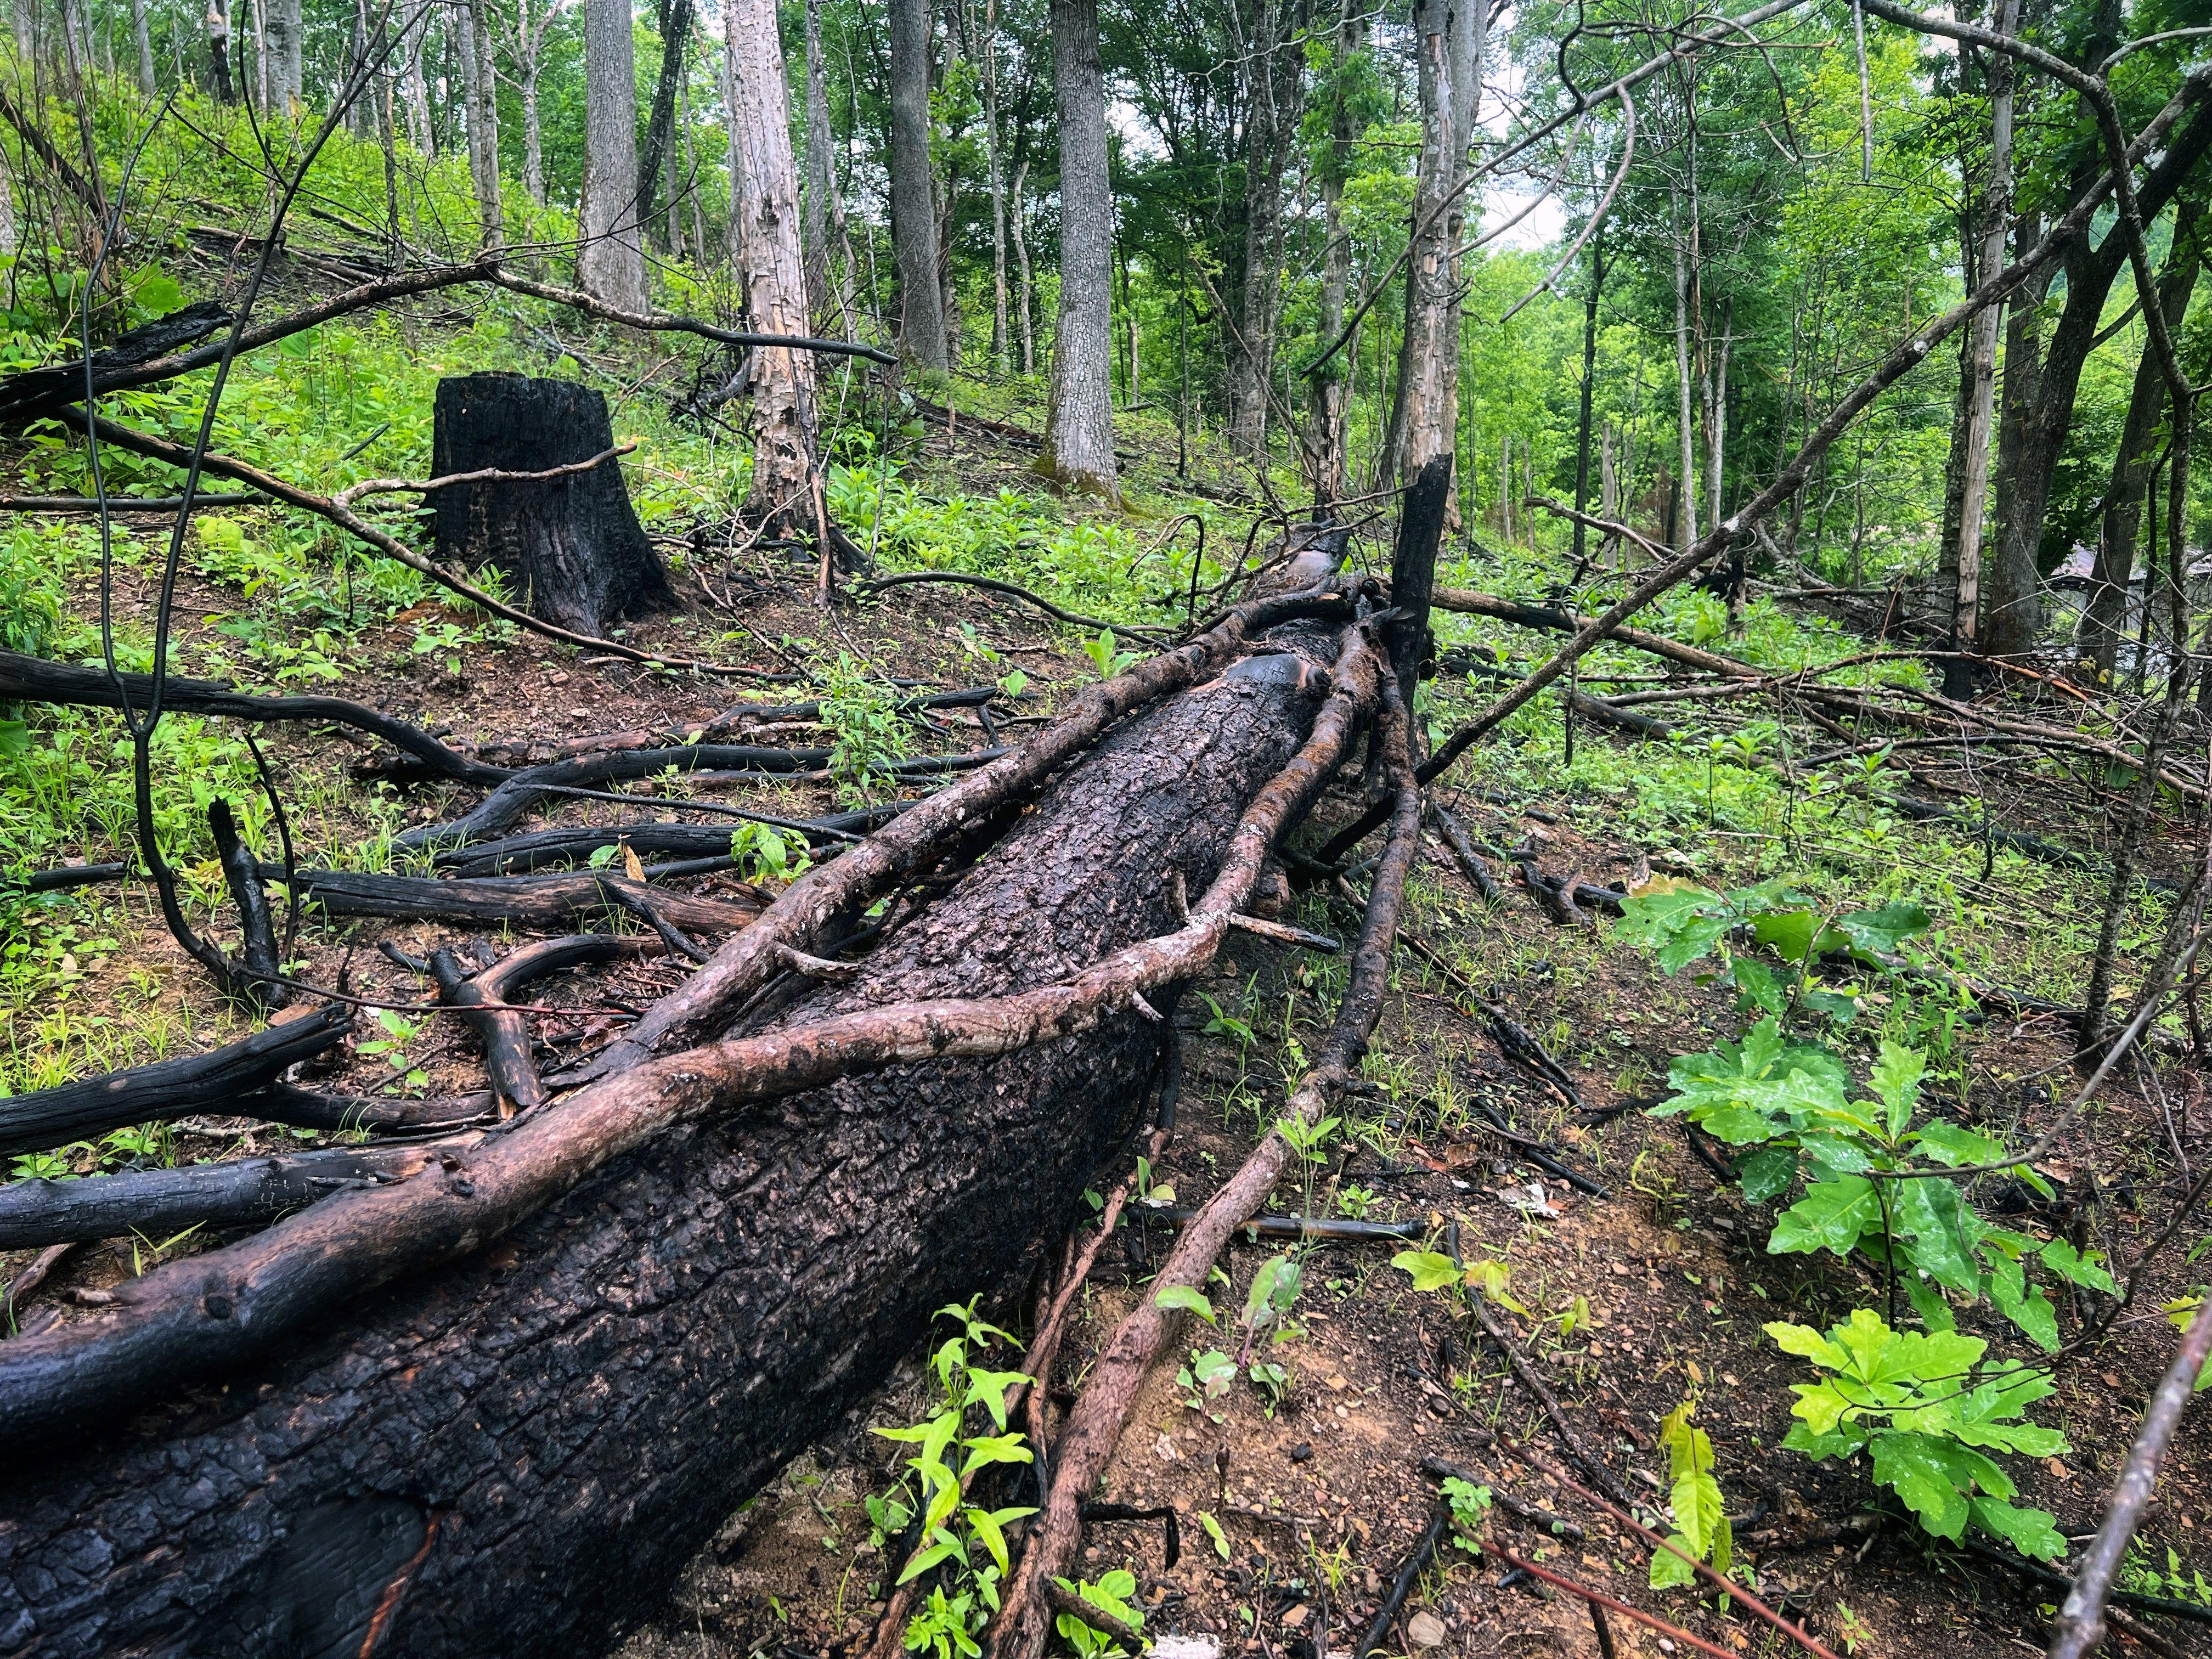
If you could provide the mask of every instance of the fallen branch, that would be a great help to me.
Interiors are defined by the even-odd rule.
[[[1168,634],[1168,630],[1140,624],[1116,623],[1066,611],[1027,588],[996,578],[957,572],[912,572],[872,579],[855,586],[870,596],[898,586],[919,584],[939,584],[964,586],[1017,598],[1073,626],[1113,631],[1122,635],[1157,638]]]
[[[2106,1604],[2129,1545],[2151,1500],[2164,1456],[2212,1351],[2212,1297],[2203,1299],[2151,1401],[2115,1484],[2106,1515],[2087,1553],[2056,1621],[2049,1659],[2081,1659],[2102,1639]]]
[[[163,703],[176,711],[256,721],[328,722],[344,726],[386,741],[413,758],[432,775],[466,783],[495,785],[509,775],[508,769],[486,766],[453,750],[415,725],[349,700],[319,696],[262,696],[238,691],[219,683],[172,675],[163,680]],[[125,697],[134,709],[149,706],[152,694],[151,675],[124,672],[122,696],[104,668],[62,664],[9,652],[0,652],[0,700],[32,701],[87,708],[122,708]]]
[[[167,1121],[206,1111],[237,1111],[239,1098],[266,1086],[291,1066],[341,1043],[351,1024],[351,1014],[343,1008],[325,1006],[211,1051],[132,1068],[0,1100],[0,1155],[41,1150],[131,1125]]]
[[[379,875],[334,870],[303,869],[294,872],[302,898],[332,916],[357,915],[404,920],[450,919],[485,925],[507,924],[532,928],[566,927],[579,918],[605,917],[631,909],[634,899],[645,896],[667,921],[679,927],[726,932],[743,927],[760,914],[757,905],[655,889],[605,872],[588,871],[526,876],[448,878]],[[277,866],[260,866],[264,878],[282,878]]]
[[[195,1227],[218,1228],[264,1225],[337,1191],[412,1176],[435,1157],[467,1149],[474,1136],[450,1141],[386,1147],[343,1147],[258,1158],[230,1158],[175,1168],[134,1170],[66,1180],[33,1179],[0,1186],[0,1251],[39,1249],[55,1243],[92,1241],[137,1233],[159,1239]]]

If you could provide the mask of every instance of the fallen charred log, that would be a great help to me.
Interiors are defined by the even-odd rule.
[[[758,913],[756,904],[699,897],[596,871],[526,876],[447,878],[378,875],[332,870],[303,869],[294,872],[302,899],[335,916],[353,915],[406,920],[450,919],[489,925],[503,923],[532,928],[565,927],[577,920],[625,913],[635,915],[647,906],[675,927],[725,931],[743,926]],[[259,868],[264,879],[282,879],[282,867],[264,863]]]
[[[434,855],[433,865],[462,878],[526,872],[544,866],[584,860],[600,849],[624,844],[641,855],[693,860],[727,855],[735,824],[650,822],[640,823],[553,828],[443,850]],[[802,836],[816,849],[856,841],[915,803],[908,801],[806,820],[786,819],[766,814],[749,814],[747,819]]]
[[[41,1150],[131,1125],[167,1121],[199,1113],[238,1111],[240,1098],[263,1089],[289,1067],[340,1043],[351,1024],[350,1011],[331,1005],[207,1053],[150,1064],[0,1101],[0,1155]]]
[[[934,1308],[978,1289],[979,1263],[1018,1271],[1038,1238],[1061,1231],[1101,1163],[1135,1130],[1162,1036],[1134,988],[1199,970],[1227,927],[1273,836],[1311,799],[1334,760],[1273,784],[1259,820],[1238,811],[1285,763],[1312,720],[1323,674],[1274,672],[1262,658],[1134,718],[1066,770],[946,896],[887,936],[853,981],[818,986],[745,1035],[626,1070],[396,1184],[345,1192],[240,1244],[155,1270],[100,1318],[0,1344],[0,1411],[40,1458],[0,1492],[0,1632],[57,1656],[168,1645],[204,1655],[360,1650],[374,1620],[380,1656],[588,1649],[638,1617],[726,1514],[911,1347]],[[862,1055],[860,1037],[901,1009],[904,1036]],[[179,1385],[220,1375],[225,1387],[175,1398]],[[167,1405],[136,1417],[117,1407],[167,1393]],[[393,1282],[397,1265],[427,1260],[437,1271]],[[1308,629],[1301,649],[1334,655],[1323,630]]]
[[[481,804],[459,817],[409,831],[396,838],[396,844],[415,850],[456,845],[500,834],[538,802],[569,790],[657,776],[671,771],[786,775],[817,772],[830,765],[835,750],[828,749],[786,749],[775,746],[701,744],[659,749],[620,750],[550,763],[507,775]],[[974,769],[1009,752],[1000,748],[965,754],[890,762],[889,770],[900,781]]]
[[[0,1250],[40,1249],[55,1243],[92,1241],[137,1233],[166,1238],[195,1226],[217,1228],[264,1225],[339,1190],[412,1176],[434,1156],[465,1148],[470,1140],[374,1147],[338,1147],[270,1157],[230,1159],[178,1168],[133,1170],[70,1180],[33,1179],[0,1186]]]

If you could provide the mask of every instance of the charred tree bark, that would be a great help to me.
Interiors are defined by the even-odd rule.
[[[976,1291],[979,1261],[1018,1272],[1037,1240],[1063,1225],[1098,1166],[1139,1127],[1161,1029],[1129,1011],[1091,1030],[988,1060],[933,1060],[846,1080],[748,1114],[673,1129],[617,1160],[487,1249],[344,1310],[346,1326],[297,1334],[211,1389],[139,1418],[106,1414],[93,1434],[34,1437],[45,1461],[15,1469],[0,1498],[0,1636],[53,1656],[175,1647],[202,1656],[357,1651],[377,1620],[379,1656],[592,1650],[640,1618],[726,1513],[912,1348],[936,1306]],[[1285,764],[1310,722],[1330,642],[1316,629],[1304,659],[1262,655],[1139,718],[1064,775],[946,897],[886,942],[855,982],[808,994],[768,1022],[790,1027],[904,998],[984,995],[1052,982],[1114,947],[1175,927],[1177,889],[1204,890],[1245,801]]]
[[[643,617],[674,605],[676,594],[630,504],[617,463],[548,481],[447,485],[435,496],[437,554],[441,561],[473,568],[490,564],[506,574],[520,602],[536,617],[575,632],[602,635],[618,620]],[[540,471],[590,459],[615,447],[605,395],[574,382],[489,372],[441,380],[435,407],[434,475],[441,477],[489,468],[518,471]]]

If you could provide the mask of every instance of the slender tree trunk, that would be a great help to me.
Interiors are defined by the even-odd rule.
[[[1000,124],[998,79],[998,0],[987,0],[982,39],[982,81],[987,166],[992,213],[994,315],[991,353],[994,373],[1002,377],[1009,372],[1012,347],[1009,335],[1006,188],[1000,145]]]
[[[534,204],[543,207],[547,200],[544,167],[539,92],[540,62],[535,52],[525,64],[519,92],[524,123],[524,180],[526,193]]]
[[[137,83],[141,94],[149,98],[155,96],[158,91],[150,40],[146,0],[131,0],[131,16]]]
[[[229,64],[231,25],[228,11],[222,0],[210,0],[205,16],[210,56],[210,77],[215,95],[220,103],[229,104],[237,100]],[[18,20],[28,15],[19,7]],[[22,30],[19,27],[19,49],[21,46]]]
[[[2124,428],[2101,515],[2100,540],[2091,573],[2089,594],[2077,635],[2076,651],[2100,683],[2109,682],[2116,665],[2119,640],[2124,634],[2137,539],[2155,453],[2163,434],[2168,389],[2155,353],[2147,343],[2136,371]],[[2200,266],[2203,202],[2191,197],[2178,208],[2170,253],[2159,283],[2159,300],[2170,329],[2178,331],[2195,287]],[[2146,548],[2147,568],[2155,574],[2158,548]],[[2148,607],[2151,592],[2147,582],[2144,604]]]
[[[1984,499],[1987,490],[1996,369],[1996,349],[2004,307],[1986,307],[1970,323],[1966,432],[1960,472],[1960,510],[1955,584],[1952,599],[1951,649],[1969,654],[1977,648],[1983,562]],[[2012,58],[1998,52],[1990,58],[1991,141],[1988,177],[1981,213],[1983,233],[1977,268],[1969,288],[1990,279],[2002,269],[2012,194],[2011,171],[2014,74]],[[1954,660],[1946,665],[1945,690],[1956,697],[1972,693],[1972,671],[1965,661]],[[2009,35],[2018,26],[2020,0],[2000,0],[1998,28]]]
[[[428,17],[425,12],[409,27],[402,48],[401,92],[407,110],[410,137],[419,153],[427,159],[435,155],[435,134],[432,119],[423,60],[427,47]]]
[[[1586,297],[1578,416],[1575,507],[1578,515],[1587,512],[1590,477],[1594,396],[1598,317],[1606,271],[1601,227],[1592,242],[1589,286]],[[1572,528],[1572,557],[1577,580],[1585,563],[1588,528],[1577,519]],[[1611,517],[1609,503],[1601,515]]]
[[[1330,143],[1321,166],[1324,242],[1316,337],[1325,346],[1343,332],[1350,284],[1352,251],[1342,214],[1343,193],[1354,159],[1355,131],[1346,84],[1353,62],[1364,46],[1365,9],[1362,0],[1343,0],[1333,44],[1330,100]],[[1350,379],[1357,356],[1346,350],[1317,374],[1307,377],[1309,421],[1307,441],[1308,471],[1317,508],[1326,509],[1346,490]]]
[[[1261,0],[1254,9],[1253,28],[1244,45],[1245,74],[1246,191],[1243,276],[1227,355],[1231,443],[1240,453],[1256,457],[1265,454],[1276,328],[1280,301],[1284,182],[1302,112],[1304,5],[1300,0]]]
[[[1119,498],[1111,416],[1111,307],[1113,216],[1105,124],[1105,100],[1099,46],[1097,0],[1051,0],[1050,15],[1054,60],[1060,158],[1061,246],[1060,294],[1045,434],[1037,470],[1064,488]]]
[[[891,210],[901,295],[900,352],[909,363],[927,374],[944,374],[951,368],[938,264],[937,223],[930,145],[931,0],[889,0]]]
[[[495,86],[489,37],[481,9],[482,0],[459,0],[453,15],[463,77],[469,161],[479,217],[481,244],[486,250],[499,247],[504,239],[500,185]]]
[[[637,194],[636,85],[631,10],[627,0],[585,0],[586,144],[580,224],[583,243],[578,263],[579,285],[609,305],[642,313],[647,307],[647,291]]]
[[[1708,524],[1717,524],[1725,516],[1723,491],[1729,364],[1732,348],[1733,298],[1723,302],[1721,339],[1709,354],[1708,373],[1705,380],[1705,428],[1706,441],[1706,478],[1708,492]]]
[[[267,15],[269,0],[251,0],[249,14],[252,32],[253,98],[255,107],[265,113],[270,110],[270,40]],[[62,35],[68,48],[72,74],[76,69],[76,34],[69,14],[70,0],[64,0]]]
[[[653,216],[657,195],[671,146],[678,88],[681,85],[696,14],[695,0],[661,0],[658,11],[662,36],[662,54],[643,147],[637,158],[635,184],[636,213],[641,223],[650,222]]]
[[[1461,100],[1451,79],[1454,60],[1449,0],[1417,0],[1413,17],[1423,131],[1413,204],[1413,233],[1407,268],[1405,331],[1401,341],[1390,469],[1394,476],[1410,482],[1433,456],[1454,449],[1457,350],[1454,224],[1448,199],[1461,177],[1455,112]]]
[[[1030,161],[1024,156],[1016,169],[1010,192],[1010,229],[1017,258],[1018,283],[1016,296],[1021,347],[1021,371],[1025,378],[1036,374],[1032,272],[1025,233],[1024,186]]]
[[[1674,261],[1674,341],[1678,388],[1678,459],[1681,475],[1677,482],[1673,545],[1679,550],[1686,550],[1697,538],[1695,435],[1693,422],[1693,380],[1691,359],[1691,324],[1689,312],[1691,279],[1676,198],[1674,234],[1671,237]]]
[[[800,234],[800,191],[790,136],[789,109],[775,0],[725,0],[737,96],[732,112],[732,137],[741,187],[738,210],[741,267],[751,325],[763,332],[805,334],[809,323]],[[755,353],[753,414],[756,453],[748,517],[791,531],[823,534],[813,368],[811,356],[787,348],[760,348]]]
[[[830,292],[831,199],[835,186],[834,140],[827,98],[821,27],[821,0],[805,0],[805,178],[802,238],[807,297],[811,314],[826,321],[830,313]]]

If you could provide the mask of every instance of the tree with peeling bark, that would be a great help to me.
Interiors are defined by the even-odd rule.
[[[1109,176],[1097,0],[1053,0],[1050,14],[1060,147],[1060,299],[1052,357],[1049,400],[1038,471],[1064,489],[1118,500],[1120,491],[1112,423],[1112,270],[1114,210]]]
[[[809,332],[798,174],[791,143],[788,99],[775,0],[725,0],[733,70],[732,144],[738,178],[738,258],[751,322],[762,332],[802,337]],[[755,523],[821,539],[830,535],[819,471],[819,438],[811,356],[787,347],[766,347],[756,355],[753,392],[754,469],[746,512]]]

